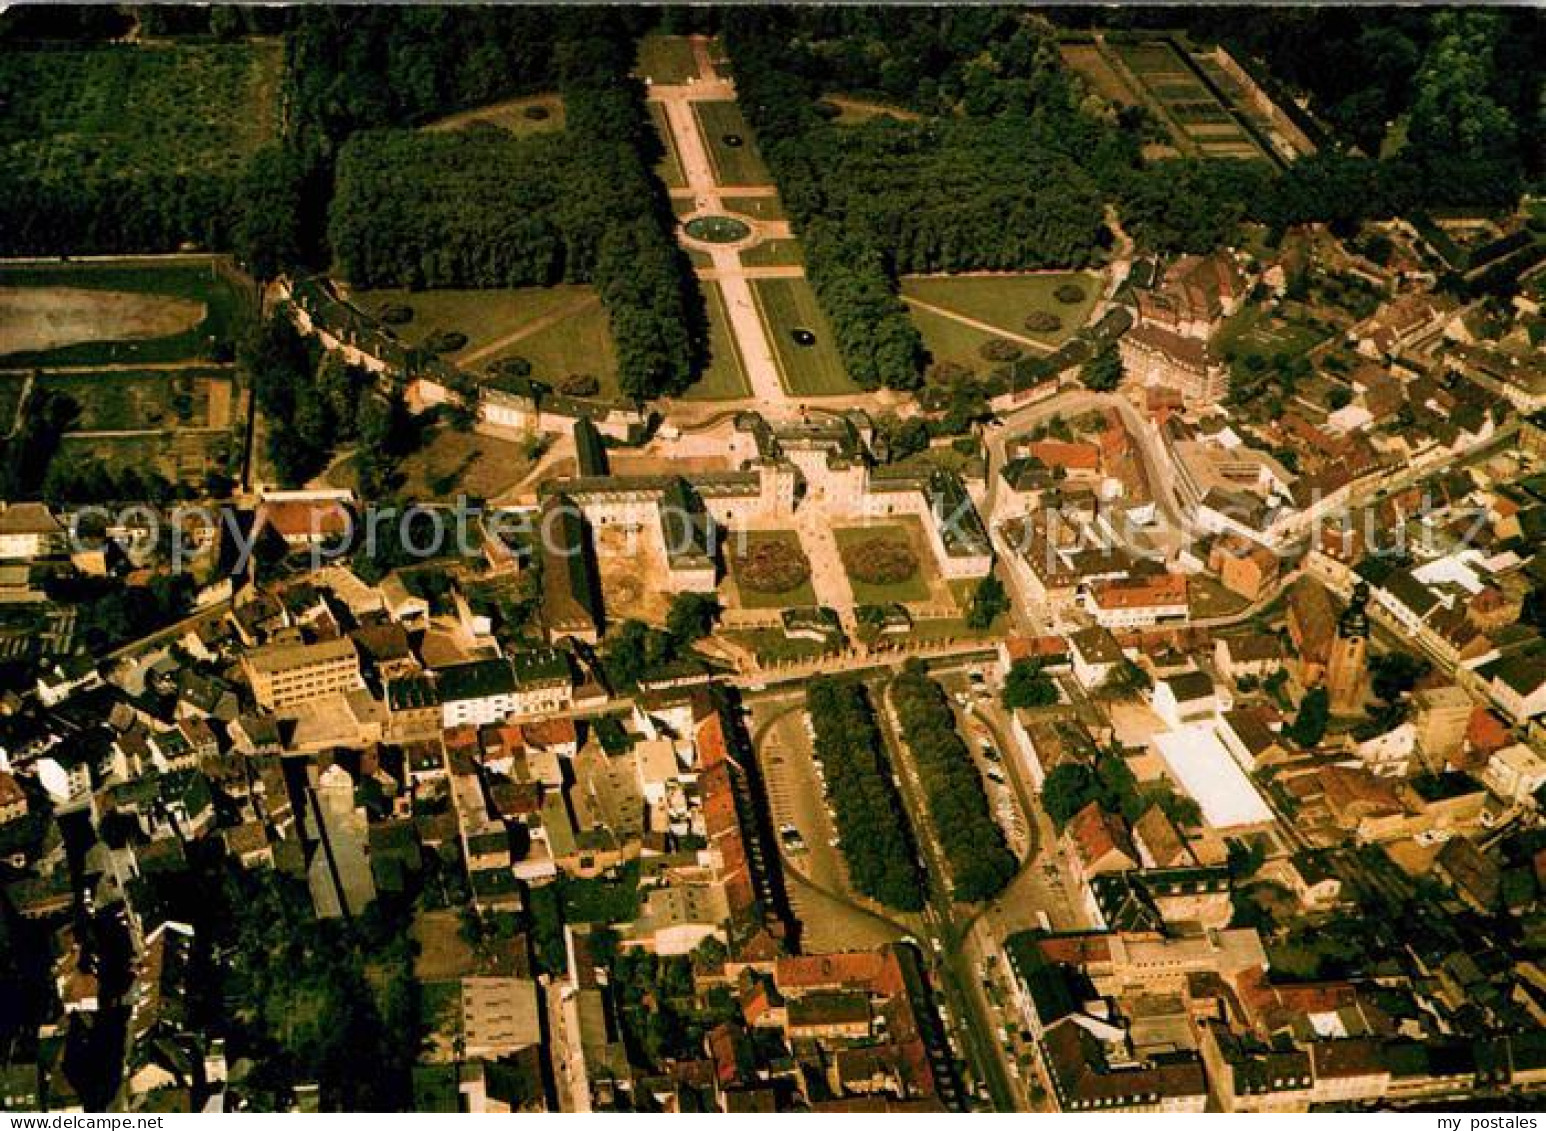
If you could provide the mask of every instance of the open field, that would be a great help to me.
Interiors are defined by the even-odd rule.
[[[101,341],[135,341],[165,337],[186,331],[197,325],[205,316],[204,304],[189,299],[68,287],[0,288],[0,354],[43,352],[82,342]]]
[[[820,101],[834,108],[839,112],[832,120],[835,124],[847,126],[860,125],[877,118],[890,118],[904,121],[917,119],[920,115],[904,108],[864,99],[837,94],[827,94]]]
[[[725,555],[729,576],[734,584],[739,606],[748,609],[776,609],[816,605],[816,595],[809,577],[792,589],[778,593],[761,592],[739,584],[738,569],[741,556],[766,543],[780,543],[794,546],[804,557],[804,551],[798,533],[792,530],[762,530],[758,531],[739,532],[727,542]]]
[[[589,373],[599,381],[599,397],[616,399],[623,396],[618,381],[618,366],[607,314],[597,301],[524,336],[486,361],[493,361],[498,357],[521,356],[532,362],[532,376],[558,387],[566,376]]]
[[[738,104],[728,102],[695,102],[693,109],[719,185],[771,184],[771,177]],[[729,139],[740,138],[740,145],[733,144]]]
[[[872,605],[926,601],[930,595],[929,574],[932,568],[930,553],[916,522],[895,522],[835,528],[833,534],[844,560],[844,567],[857,605]],[[917,560],[917,567],[911,575],[894,583],[876,584],[858,580],[849,564],[849,557],[865,543],[880,539],[907,543]]]
[[[717,283],[701,283],[708,317],[708,361],[702,375],[682,396],[689,400],[727,400],[750,396],[750,390],[734,337],[730,331],[721,291]]]
[[[565,109],[561,97],[555,93],[545,93],[500,102],[459,112],[423,126],[429,132],[495,128],[516,136],[526,136],[563,130],[566,122]]]
[[[753,279],[751,287],[781,371],[784,386],[793,396],[851,395],[861,390],[846,374],[831,330],[808,282],[802,278],[784,279]],[[792,337],[796,330],[808,330],[816,336],[811,345],[801,345]]]
[[[453,910],[424,912],[416,916],[410,929],[410,936],[420,947],[414,959],[414,975],[422,981],[435,982],[456,979],[475,971],[475,957],[472,950],[460,936],[460,918]]]
[[[191,359],[230,356],[249,300],[207,261],[151,260],[78,263],[8,264],[0,267],[0,366],[11,368],[121,364],[154,365]]]
[[[388,306],[407,306],[412,312],[411,320],[390,327],[401,340],[416,347],[436,332],[458,332],[467,336],[466,346],[441,356],[458,363],[497,342],[546,319],[595,299],[594,290],[583,286],[561,285],[512,289],[458,289],[411,291],[403,289],[353,290],[347,295],[353,305],[375,319]]]
[[[660,84],[680,85],[697,76],[697,67],[691,41],[685,36],[647,35],[639,43],[635,73],[641,77]]]
[[[658,103],[647,103],[649,114],[660,141],[663,153],[662,157],[655,167],[655,173],[668,188],[679,188],[686,187],[686,180],[676,148],[674,137],[669,127],[663,107]]]
[[[520,481],[533,465],[526,447],[519,443],[438,426],[419,448],[402,460],[399,469],[404,478],[402,493],[412,499],[453,498],[459,493],[478,498],[494,497]],[[348,485],[353,486],[352,475],[348,475]]]
[[[1100,292],[1100,276],[1086,272],[1020,274],[1016,275],[955,275],[907,276],[900,282],[903,295],[1050,346],[1057,346],[1084,325]],[[1025,318],[1034,311],[1055,315],[1062,322],[1057,330],[1037,331],[1026,328]],[[1075,303],[1064,303],[1055,298],[1055,290],[1068,283],[1080,286],[1084,295]]]
[[[0,153],[12,168],[40,170],[60,179],[82,174],[103,178],[179,172],[191,177],[222,177],[238,173],[249,155],[278,136],[283,48],[278,39],[227,44],[158,43],[151,45],[105,44],[94,48],[61,50],[8,50],[0,56],[0,97],[6,112],[0,119]]]
[[[601,526],[594,530],[596,565],[607,618],[614,621],[632,619],[663,626],[671,601],[671,594],[667,579],[667,567],[656,538],[647,533],[616,526]]]
[[[0,435],[5,435],[14,426],[26,382],[26,376],[18,373],[12,374],[0,374]]]
[[[45,373],[38,378],[34,388],[66,394],[79,406],[79,414],[70,431],[93,431],[154,430],[164,428],[220,428],[229,427],[231,371],[180,368],[164,370]]]

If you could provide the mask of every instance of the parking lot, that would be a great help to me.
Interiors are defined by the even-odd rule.
[[[828,808],[819,764],[814,757],[808,717],[802,706],[792,709],[786,704],[752,709],[758,759],[786,872],[791,905],[804,930],[802,947],[809,951],[875,947],[905,934],[894,926],[908,917],[877,907],[851,889],[833,817]]]

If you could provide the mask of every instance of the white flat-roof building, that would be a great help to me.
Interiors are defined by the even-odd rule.
[[[1152,741],[1175,779],[1199,803],[1206,824],[1219,829],[1266,823],[1273,820],[1272,812],[1224,745],[1213,726],[1203,724],[1182,727],[1154,735]]]

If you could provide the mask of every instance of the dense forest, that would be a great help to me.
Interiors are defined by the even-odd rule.
[[[703,314],[689,263],[672,238],[674,223],[668,203],[651,172],[658,145],[636,81],[629,77],[633,42],[619,30],[614,36],[595,36],[562,43],[555,78],[565,102],[567,125],[561,133],[517,139],[498,131],[423,133],[402,129],[370,129],[353,134],[340,151],[328,236],[337,262],[349,280],[360,286],[443,287],[500,287],[588,281],[596,285],[608,314],[618,353],[620,384],[629,396],[640,400],[680,391],[692,381],[703,338]]]
[[[915,761],[931,819],[949,864],[954,897],[971,903],[990,898],[1005,888],[1019,867],[991,813],[981,777],[966,746],[956,728],[955,717],[943,688],[928,676],[922,664],[912,660],[894,680],[890,691],[901,725],[901,731]]]
[[[805,242],[807,272],[829,318],[850,375],[864,387],[917,388],[925,352],[895,290],[898,273],[1085,265],[1098,255],[1103,237],[1101,191],[1077,160],[1101,149],[1100,129],[1080,116],[1048,35],[1009,10],[802,11],[737,11],[726,18],[726,32],[742,105]],[[878,119],[853,128],[830,123],[818,95],[832,88],[876,92],[931,114],[954,105],[961,113],[921,120]]]
[[[814,751],[821,764],[851,880],[858,891],[898,910],[920,910],[924,903],[923,888],[906,817],[892,777],[869,698],[861,685],[824,678],[813,679],[807,686],[807,711],[815,729]]]
[[[732,11],[725,26],[742,103],[807,246],[809,272],[855,380],[915,388],[921,347],[911,341],[893,281],[897,273],[1084,264],[1100,252],[1101,201],[1114,202],[1127,231],[1148,251],[1205,251],[1235,238],[1242,220],[1278,230],[1306,221],[1350,225],[1362,219],[1453,207],[1510,206],[1542,170],[1539,67],[1544,23],[1536,13],[1266,9],[1178,13],[1175,9],[1079,9],[1056,12],[1058,26],[1189,28],[1200,42],[1224,39],[1245,58],[1261,58],[1287,85],[1279,100],[1302,88],[1333,127],[1317,154],[1281,170],[1265,162],[1140,159],[1140,146],[1155,125],[1141,109],[1109,106],[1059,63],[1053,29],[1038,17],[1006,9],[807,8]],[[924,117],[920,120],[877,119],[857,126],[834,125],[822,96],[833,91],[873,97]],[[821,224],[842,225],[842,239],[826,238]]]

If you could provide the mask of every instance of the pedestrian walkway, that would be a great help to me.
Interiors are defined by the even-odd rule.
[[[764,415],[776,419],[794,417],[800,408],[784,387],[781,371],[752,287],[752,280],[760,278],[803,278],[804,270],[797,265],[744,265],[739,251],[684,237],[682,242],[709,260],[696,274],[703,285],[720,287],[729,328],[736,341],[753,402]],[[726,213],[724,198],[776,198],[776,185],[722,185],[717,181],[713,162],[692,106],[697,102],[734,100],[735,94],[732,82],[719,77],[713,66],[707,37],[693,37],[693,50],[699,73],[692,82],[651,86],[648,99],[661,105],[687,185],[671,191],[673,199],[693,201],[693,210],[688,216]],[[790,223],[741,216],[757,237],[749,246],[769,239],[791,239]]]

